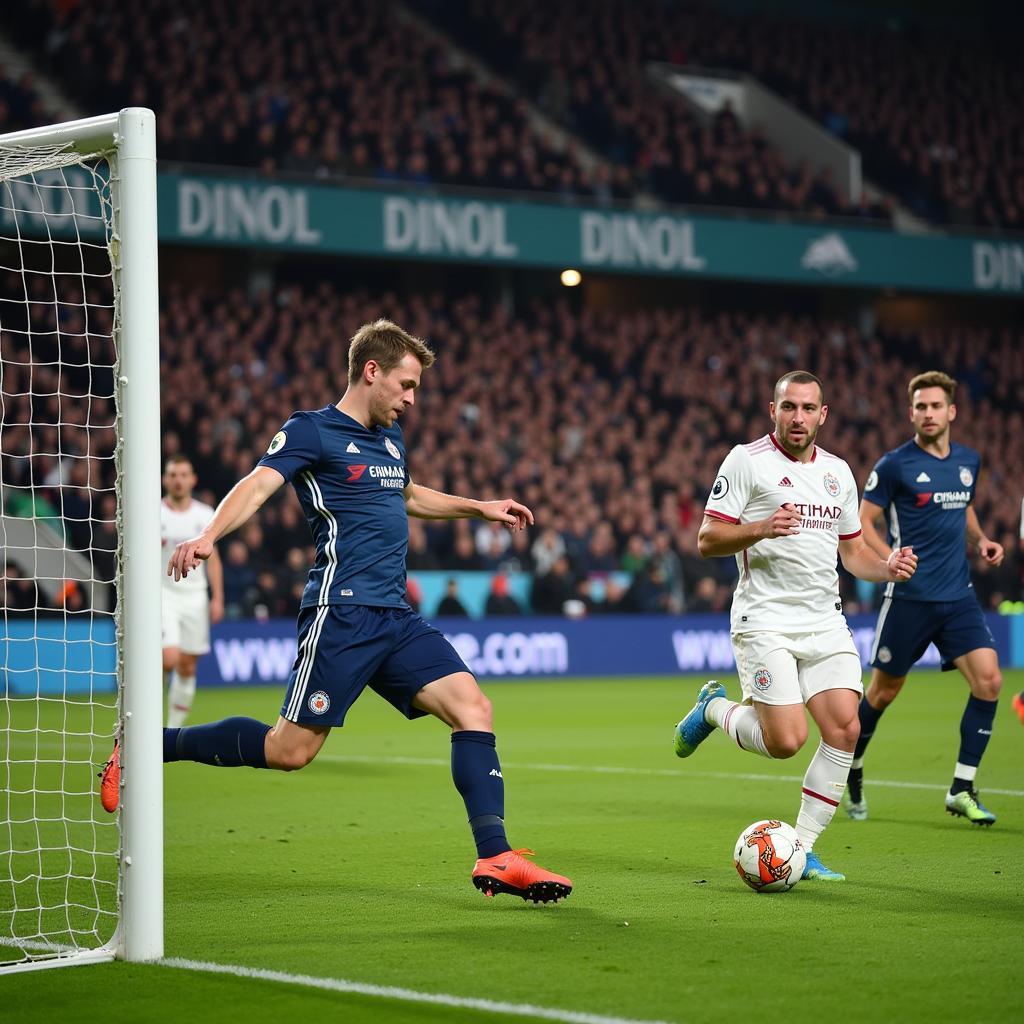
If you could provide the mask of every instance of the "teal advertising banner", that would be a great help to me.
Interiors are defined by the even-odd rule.
[[[264,179],[161,172],[158,177],[159,230],[162,243],[257,248],[367,257],[423,259],[513,266],[821,285],[892,288],[1024,297],[1024,239],[908,234],[879,229],[684,214],[597,209],[557,204],[402,191],[282,182]],[[0,206],[0,225],[10,235],[96,235],[101,228],[98,203],[88,173],[77,167],[48,173],[55,180],[11,182],[10,201]]]
[[[255,247],[352,255],[478,262],[487,264],[815,284],[1024,295],[1024,242],[966,237],[905,235],[892,231],[679,214],[612,211],[553,204],[471,198],[238,179],[162,174],[159,183],[161,241],[177,243]]]

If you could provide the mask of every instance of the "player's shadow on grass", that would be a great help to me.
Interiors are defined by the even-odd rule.
[[[961,918],[964,913],[964,905],[958,901],[950,899],[949,879],[940,877],[933,888],[909,885],[904,882],[890,883],[871,881],[856,882],[852,887],[849,882],[845,883],[852,891],[856,889],[873,892],[886,901],[886,912],[890,915],[899,915],[905,912],[910,919],[919,920],[921,912],[925,910],[936,917]],[[970,914],[976,917],[981,915],[988,919],[1002,918],[1015,924],[1020,922],[1022,910],[1022,900],[1015,884],[1009,881],[1013,891],[1003,896],[989,896],[972,891],[969,895]],[[821,899],[828,898],[830,894],[822,891]],[[1009,865],[1004,872],[1009,874],[1012,869]]]

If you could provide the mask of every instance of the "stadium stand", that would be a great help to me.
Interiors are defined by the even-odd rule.
[[[823,432],[823,446],[847,458],[862,484],[876,456],[907,438],[903,387],[920,369],[942,366],[962,379],[956,437],[980,449],[985,469],[978,494],[978,514],[992,534],[1013,550],[1020,504],[1011,483],[1024,475],[1024,382],[1013,367],[1024,335],[1018,330],[965,327],[861,334],[845,323],[807,317],[707,312],[693,306],[626,312],[573,310],[567,302],[538,302],[516,316],[471,294],[447,302],[439,293],[404,296],[283,284],[256,295],[171,284],[164,288],[161,322],[164,456],[183,451],[193,458],[204,500],[217,501],[254,463],[292,409],[317,407],[338,398],[346,374],[346,340],[359,324],[386,314],[432,342],[440,357],[407,419],[413,478],[444,491],[517,495],[535,510],[539,529],[513,537],[476,522],[411,527],[410,569],[519,570],[544,576],[566,558],[572,592],[588,601],[588,580],[624,570],[635,580],[628,592],[610,591],[609,600],[637,610],[721,608],[728,599],[730,561],[701,562],[695,555],[695,539],[708,486],[728,448],[768,428],[766,405],[775,377],[794,366],[807,366],[829,383],[832,417]],[[9,415],[2,454],[9,499],[44,501],[63,519],[70,544],[83,548],[90,530],[105,536],[113,527],[112,493],[86,485],[92,472],[110,486],[112,466],[99,425],[112,415],[109,399],[91,403],[92,431],[83,432],[70,405],[53,397],[56,370],[18,364],[18,348],[5,357],[5,393],[20,416]],[[293,611],[311,556],[300,509],[288,491],[224,546],[229,611],[248,616],[258,606],[280,615]],[[60,382],[64,391],[111,394],[102,347],[68,320],[64,358],[76,344],[92,371]],[[1019,597],[1019,580],[1002,574],[978,577],[985,601]],[[35,362],[48,358],[36,323]],[[21,285],[12,277],[1,282],[6,296]]]
[[[728,203],[843,212],[841,198],[803,172],[793,182],[767,148],[736,136],[733,127],[719,122],[710,141],[696,131],[691,121],[653,100],[638,74],[645,63],[659,61],[749,72],[862,152],[866,174],[894,192],[919,215],[938,222],[1024,229],[1024,118],[1018,98],[1023,87],[1015,32],[1000,33],[1009,9],[985,27],[985,18],[973,18],[963,32],[901,24],[893,17],[885,26],[796,19],[763,11],[742,14],[703,3],[663,3],[652,0],[607,0],[599,5],[559,4],[556,12],[541,1],[417,0],[417,6],[470,46],[472,41],[492,64],[521,83],[548,110],[615,155],[644,167],[655,190],[691,203],[695,166],[710,174],[703,187]],[[762,200],[766,188],[773,202]]]
[[[537,2],[510,6],[496,23],[487,7],[430,4],[432,14],[469,46],[475,43],[498,70],[512,76],[516,89],[481,84],[446,48],[423,37],[385,6],[354,0],[331,4],[310,0],[273,5],[266,0],[247,4],[160,1],[130,12],[112,0],[68,5],[36,0],[7,29],[98,110],[131,104],[151,106],[158,113],[160,159],[257,167],[265,173],[290,173],[552,193],[567,201],[612,202],[646,189],[668,202],[853,216],[885,222],[890,212],[878,204],[851,205],[830,180],[804,165],[792,166],[756,131],[743,131],[733,114],[724,110],[711,125],[701,124],[681,100],[663,95],[644,78],[643,61],[649,58],[643,9],[611,4],[598,19],[579,18],[573,5],[559,6],[555,17]],[[531,127],[518,88],[554,119],[602,152],[610,163],[589,169],[577,157],[572,142],[562,151]],[[226,50],[220,44],[228,29],[245,42]]]

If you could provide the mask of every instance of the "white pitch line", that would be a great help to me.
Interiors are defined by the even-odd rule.
[[[286,972],[174,958],[168,958],[156,962],[167,967],[282,983],[406,1002],[431,1004],[482,1011],[496,1014],[559,1021],[568,1024],[667,1024],[663,1021],[637,1020],[533,1005],[418,991],[399,987],[383,986],[338,979],[292,974]]]
[[[580,765],[548,763],[503,762],[503,767],[519,770],[529,770],[578,774],[599,774],[656,777],[671,777],[683,780],[694,778],[765,782],[802,782],[803,776],[760,773],[736,773],[663,769],[623,766]],[[316,760],[343,763],[380,764],[448,767],[450,763],[447,759],[418,757],[320,754]],[[878,779],[872,777],[866,780],[866,785],[890,788],[914,789],[946,792],[948,787],[938,784]],[[985,787],[985,793],[1019,798],[1024,797],[1024,790],[1002,789]]]

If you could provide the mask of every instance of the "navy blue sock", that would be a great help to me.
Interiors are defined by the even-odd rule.
[[[854,756],[855,760],[863,757],[865,750],[873,735],[880,717],[885,709],[875,709],[864,696],[859,704],[858,715],[860,723],[860,734],[855,747]]]
[[[465,730],[452,733],[451,764],[452,776],[456,787],[464,801],[477,849],[478,857],[485,858],[496,856],[510,849],[504,827],[504,786],[493,733]]]
[[[988,701],[977,698],[972,694],[968,699],[960,724],[961,743],[958,755],[958,764],[970,768],[978,768],[991,736],[998,701]],[[972,788],[974,774],[972,771],[970,779],[954,776],[950,792],[955,794]]]
[[[244,717],[234,717],[215,722],[197,726],[164,729],[164,762],[184,760],[222,767],[250,766],[256,768],[267,768],[264,745],[266,735],[271,727],[257,720]]]

